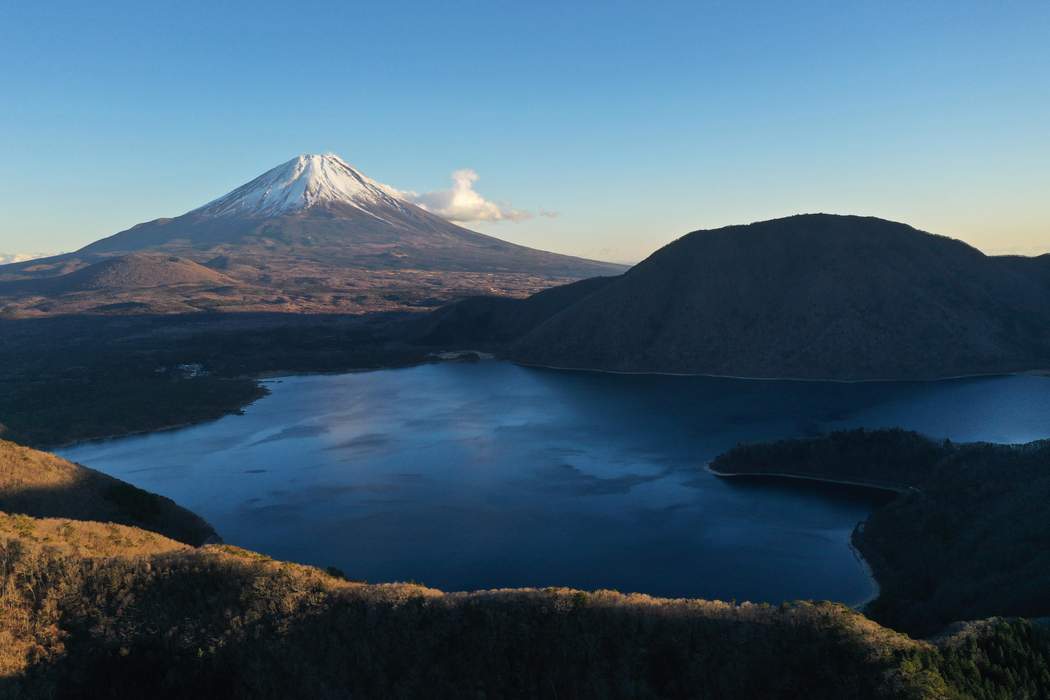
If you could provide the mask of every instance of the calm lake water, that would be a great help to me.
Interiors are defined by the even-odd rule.
[[[808,485],[732,484],[704,472],[705,462],[738,442],[817,434],[842,427],[905,426],[939,438],[1019,442],[1050,436],[1050,378],[1023,376],[922,383],[835,384],[612,375],[528,369],[497,361],[337,375],[290,377],[268,383],[273,393],[238,415],[187,429],[84,445],[61,451],[66,457],[170,497],[208,519],[226,541],[284,559],[343,569],[349,577],[374,581],[413,580],[448,590],[556,585],[738,600],[833,599],[855,604],[873,595],[873,583],[848,546],[850,531],[874,506],[871,493]]]

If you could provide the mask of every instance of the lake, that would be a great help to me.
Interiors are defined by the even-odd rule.
[[[874,595],[874,583],[849,546],[849,534],[880,498],[869,491],[807,484],[744,483],[718,479],[702,469],[707,461],[738,442],[811,435],[838,428],[900,426],[959,441],[1023,442],[1050,436],[1050,378],[1017,376],[920,383],[814,383],[586,373],[525,368],[489,360],[339,375],[294,376],[267,382],[272,393],[239,415],[184,429],[76,446],[59,451],[63,456],[169,497],[207,518],[226,541],[282,559],[341,568],[349,577],[373,582],[413,580],[446,590],[561,585],[586,589],[607,588],[661,595],[776,602],[804,598],[860,603]]]

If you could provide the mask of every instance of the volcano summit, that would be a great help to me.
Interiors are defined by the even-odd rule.
[[[461,296],[480,293],[519,296],[571,280],[623,272],[623,266],[552,253],[517,245],[460,227],[408,201],[397,189],[372,180],[336,155],[299,155],[203,206],[176,217],[148,221],[65,255],[0,267],[0,308],[9,314],[65,313],[126,308],[157,312],[209,310],[358,311],[432,306]],[[219,272],[233,284],[170,285],[55,293],[70,288],[54,279],[105,261],[140,253],[157,253],[193,261]],[[124,267],[136,267],[143,258],[129,258]]]

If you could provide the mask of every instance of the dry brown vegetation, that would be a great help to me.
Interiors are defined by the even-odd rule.
[[[177,505],[171,500],[142,490],[114,478],[47,453],[0,440],[0,511],[46,518],[50,517],[111,522],[141,527],[189,544],[198,545],[216,537],[214,531],[203,519]]]
[[[26,546],[49,548],[56,554],[90,557],[130,557],[189,550],[190,546],[150,531],[109,522],[84,521],[61,518],[35,518],[26,515],[0,512],[0,540],[18,538]]]
[[[22,514],[0,513],[0,549],[7,555],[0,590],[0,679],[23,673],[30,664],[43,661],[61,652],[63,636],[52,618],[55,608],[40,597],[37,582],[20,574],[20,570],[9,566],[14,553],[27,562],[39,561],[41,557],[133,557],[188,550],[186,545],[145,530],[109,523],[89,522],[52,518],[35,518]]]
[[[894,669],[898,656],[929,646],[876,626],[841,605],[802,603],[783,607],[688,600],[664,600],[607,591],[588,593],[565,589],[493,591],[449,594],[412,584],[363,585],[344,581],[312,568],[273,561],[250,552],[220,545],[191,550],[169,541],[168,551],[100,557],[73,556],[73,549],[26,536],[15,530],[0,533],[0,569],[4,574],[2,690],[14,693],[128,697],[140,695],[263,697],[332,697],[355,691],[363,697],[447,697],[492,693],[505,696],[549,696],[557,690],[567,697],[637,696],[672,697],[750,693],[786,696],[804,688],[821,689],[824,697],[885,697],[914,683]],[[79,541],[104,534],[100,524],[57,522],[35,526]],[[757,657],[769,664],[763,671],[748,668]],[[776,658],[786,644],[794,653]],[[828,665],[829,652],[842,667]]]
[[[225,281],[182,277],[177,271],[165,271],[159,276],[173,280],[164,284],[144,283],[140,286],[127,282],[105,287],[81,286],[49,279],[45,283],[0,280],[0,317],[29,318],[75,314],[178,314],[206,312],[361,313],[428,310],[457,299],[477,295],[520,298],[574,280],[569,278],[510,272],[480,272],[404,269],[400,270],[339,269],[288,262],[289,267],[271,270],[233,270],[222,275]],[[89,271],[85,268],[69,275],[70,277]],[[132,281],[142,275],[127,275]]]
[[[92,557],[74,543],[108,535],[100,523],[33,521],[31,537],[24,522],[11,517],[0,534],[0,697],[452,698],[473,697],[646,698],[972,698],[1044,697],[1050,684],[1048,636],[1030,623],[995,621],[967,628],[934,644],[889,631],[840,604],[804,602],[774,606],[695,600],[669,600],[607,591],[587,592],[565,589],[520,589],[448,594],[414,584],[370,585],[350,582],[310,567],[274,561],[261,555],[225,545],[196,549],[117,526],[115,536],[149,544],[126,550],[119,544]]]

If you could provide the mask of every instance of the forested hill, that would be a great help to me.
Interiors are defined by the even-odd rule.
[[[865,610],[880,623],[918,635],[933,634],[951,622],[1001,615],[1041,617],[1050,615],[1050,457],[1050,440],[1021,445],[961,444],[931,441],[915,433],[897,430],[836,432],[820,438],[741,446],[712,461],[711,469],[723,474],[781,473],[903,487],[901,495],[874,512],[853,539],[876,573],[881,595]]]
[[[664,247],[604,287],[564,308],[518,340],[509,354],[524,363],[558,367],[647,372],[680,372],[731,376],[848,379],[930,378],[1050,367],[1050,286],[1042,260],[987,256],[962,242],[877,218],[813,214],[691,233]]]

